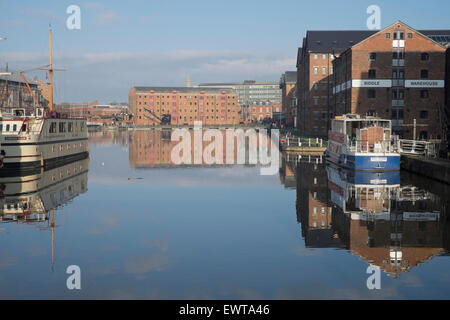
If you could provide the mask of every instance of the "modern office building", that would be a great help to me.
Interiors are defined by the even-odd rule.
[[[238,102],[242,109],[242,115],[243,121],[249,122],[253,121],[249,107],[250,106],[264,106],[268,107],[270,106],[281,105],[282,101],[282,94],[278,82],[259,82],[252,80],[246,80],[242,82],[216,83],[203,83],[198,85],[199,88],[221,88],[234,89],[238,95]]]
[[[281,90],[278,82],[259,82],[252,80],[246,80],[243,82],[221,83],[203,83],[198,85],[197,87],[202,88],[225,88],[234,89],[238,95],[239,103],[241,105],[265,105],[269,101],[274,104],[280,104],[282,99]]]

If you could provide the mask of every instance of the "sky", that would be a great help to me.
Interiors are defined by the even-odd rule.
[[[0,67],[4,69],[7,63],[10,70],[24,70],[48,64],[49,41],[48,36],[49,23],[52,27],[54,67],[66,70],[55,73],[55,102],[88,102],[97,100],[101,103],[128,100],[128,93],[131,86],[185,86],[187,76],[193,85],[205,82],[221,82],[251,80],[268,81],[278,81],[283,72],[296,69],[297,50],[307,30],[367,30],[368,8],[372,4],[380,7],[382,28],[400,20],[417,29],[450,29],[450,2],[433,0],[425,1],[403,1],[357,0],[335,1],[328,0],[314,1],[286,0],[281,1],[251,0],[229,1],[203,0],[170,0],[89,1],[73,0],[8,1],[0,0],[0,37],[8,38],[0,43]],[[77,5],[80,9],[80,29],[67,29],[66,22],[71,14],[66,12],[69,5]],[[35,74],[45,80],[45,72]]]

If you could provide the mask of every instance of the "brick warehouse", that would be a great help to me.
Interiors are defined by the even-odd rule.
[[[402,80],[393,77],[405,76],[405,71],[393,74],[393,60],[413,61],[411,56],[406,59],[394,59],[393,47],[394,33],[391,31],[390,47],[387,52],[385,47],[377,48],[378,44],[374,39],[386,37],[387,29],[400,25],[408,31],[403,32],[404,39],[395,39],[407,44],[400,51],[412,53],[414,46],[419,46],[418,51],[413,56],[428,52],[428,58],[433,51],[427,52],[428,48],[420,48],[420,44],[435,46],[444,51],[450,34],[450,30],[427,30],[417,31],[400,22],[398,22],[381,31],[364,30],[360,31],[308,31],[298,52],[297,61],[297,92],[299,120],[298,125],[300,133],[304,135],[326,137],[329,126],[329,119],[345,112],[355,112],[348,106],[352,104],[360,106],[356,112],[360,110],[364,113],[373,112],[375,108],[363,106],[366,101],[356,101],[361,95],[357,94],[349,96],[350,92],[355,90],[350,89],[353,80],[369,79],[369,70],[376,64],[380,71],[370,74],[380,80],[390,80],[397,85]],[[402,99],[392,99],[388,101],[384,92],[384,100],[375,98],[380,103],[375,110],[378,116],[391,119],[394,117],[397,133],[402,133],[405,137],[412,136],[412,130],[406,120],[416,115],[411,114],[404,118],[403,123],[397,118],[403,114],[396,110],[392,114],[393,102],[397,108]],[[356,55],[358,44],[364,42],[363,46],[372,46],[367,53],[375,53],[376,61],[371,61],[368,54],[358,60],[354,59],[351,64],[342,62],[352,57],[352,49]],[[416,119],[417,127],[417,137],[422,131],[422,137],[438,137],[438,134],[422,130],[424,125],[431,122],[433,111],[428,110],[428,119],[419,120],[420,110]],[[413,101],[412,94],[420,94],[420,89],[417,82],[407,82],[408,86],[413,84],[414,88],[404,88],[403,92],[395,94],[406,94],[410,92],[408,101]],[[437,91],[439,96],[444,93],[442,88],[431,88],[427,96]],[[433,67],[428,72],[428,80],[437,80],[430,77],[437,76]],[[409,67],[406,76],[412,77],[416,72]],[[433,97],[429,100],[439,103],[444,100],[439,97],[437,101]],[[444,75],[440,75],[439,86],[443,85]],[[401,106],[406,112],[411,112],[411,107]],[[421,35],[407,39],[409,33]],[[355,81],[355,85],[368,85],[360,81]],[[421,80],[420,75],[407,80]],[[338,68],[338,76],[333,73],[334,68]],[[345,52],[346,58],[338,59]],[[444,121],[446,117],[442,118],[434,121]],[[445,109],[445,102],[439,108]],[[429,59],[429,64],[434,64],[433,60]],[[345,83],[341,77],[348,78]],[[348,84],[349,88],[341,91]],[[404,98],[402,103],[408,103]],[[359,70],[353,72],[351,68]],[[427,114],[422,112],[423,118]],[[428,93],[422,92],[425,97]],[[444,64],[441,69],[446,69]],[[342,72],[347,73],[343,77]],[[393,90],[389,89],[391,95]],[[384,112],[380,113],[381,108]]]
[[[399,21],[349,48],[333,61],[334,74],[333,78],[335,85],[333,89],[335,106],[331,106],[332,114],[338,114],[351,113],[373,115],[388,119],[392,119],[393,131],[401,137],[409,139],[441,139],[444,133],[442,129],[445,115],[445,85],[446,47],[429,37]]]
[[[287,71],[280,77],[280,88],[282,91],[282,109],[285,114],[285,118],[286,118],[285,122],[287,127],[296,127],[297,122],[296,109],[296,97],[295,93],[296,89],[297,71]]]
[[[297,85],[298,121],[298,129],[301,134],[309,136],[327,137],[330,116],[329,112],[333,97],[332,61],[333,57],[338,55],[346,49],[352,44],[357,43],[375,33],[374,31],[307,31],[306,35],[303,39],[302,47],[298,49],[297,62]]]
[[[203,88],[177,87],[132,87],[129,92],[129,106],[132,113],[135,125],[159,125],[164,115],[170,115],[170,125],[193,125],[195,121],[201,121],[205,125],[238,125],[241,121],[241,109],[238,102],[238,97],[235,91],[231,89]]]

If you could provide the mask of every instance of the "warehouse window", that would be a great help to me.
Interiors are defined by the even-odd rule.
[[[385,35],[386,39],[390,39],[390,33],[386,33]]]
[[[429,59],[429,54],[427,53],[422,53],[421,56],[421,60],[424,61],[428,61]]]
[[[369,56],[369,61],[376,61],[376,53],[370,53]]]
[[[393,59],[404,59],[404,52],[402,51],[400,52],[393,52]]]
[[[376,91],[373,89],[369,89],[368,92],[368,98],[376,98]]]
[[[370,69],[368,73],[368,75],[369,79],[373,79],[376,78],[376,70],[374,69]]]
[[[424,99],[428,98],[429,97],[429,93],[428,90],[421,90],[420,93],[420,97]]]
[[[424,69],[422,70],[421,71],[421,79],[428,79],[428,70]]]
[[[428,111],[424,110],[420,111],[420,119],[428,119]]]

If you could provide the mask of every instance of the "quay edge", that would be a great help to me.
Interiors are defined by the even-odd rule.
[[[401,155],[401,169],[421,175],[450,185],[450,161],[442,159],[431,159],[420,156],[406,155]]]

